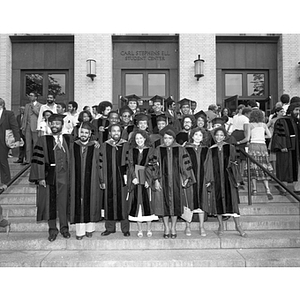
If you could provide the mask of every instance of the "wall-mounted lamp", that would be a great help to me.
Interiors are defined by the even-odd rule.
[[[194,67],[195,75],[194,75],[197,79],[198,82],[199,80],[199,78],[204,76],[203,72],[204,66],[204,60],[202,59],[200,59],[200,55],[198,55],[198,59],[194,61],[194,63],[195,69]]]
[[[96,76],[96,60],[92,59],[88,59],[86,62],[87,70],[87,74],[86,76],[90,77],[92,80],[93,81]]]

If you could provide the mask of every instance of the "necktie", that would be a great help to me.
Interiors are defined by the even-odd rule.
[[[57,146],[61,149],[62,148],[62,144],[59,136],[58,135],[57,142]]]

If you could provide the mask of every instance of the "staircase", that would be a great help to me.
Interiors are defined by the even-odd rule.
[[[177,225],[178,236],[175,240],[163,238],[163,225],[161,221],[153,222],[152,226],[153,232],[152,238],[140,238],[136,237],[137,227],[135,223],[131,223],[131,237],[123,237],[118,223],[117,232],[106,237],[102,237],[100,233],[105,230],[103,221],[96,224],[96,231],[91,239],[85,238],[79,241],[75,239],[75,225],[70,225],[71,238],[67,240],[59,235],[56,241],[51,243],[47,240],[48,230],[46,222],[36,222],[36,215],[35,198],[36,187],[28,182],[29,169],[10,187],[0,197],[0,203],[3,207],[4,217],[8,212],[8,217],[12,224],[10,233],[7,237],[5,229],[0,229],[0,267],[101,267],[277,267],[300,266],[300,218],[299,203],[290,196],[281,196],[273,183],[269,183],[275,200],[268,201],[263,189],[262,184],[258,184],[258,195],[253,198],[253,206],[248,206],[246,189],[240,192],[240,199],[241,225],[248,234],[248,238],[241,238],[235,230],[232,218],[225,222],[225,234],[221,237],[217,236],[215,232],[218,227],[217,218],[209,218],[205,225],[207,236],[202,238],[199,234],[199,222],[192,222],[192,236],[188,237],[184,235],[185,223],[179,221]],[[15,164],[10,164],[12,169],[20,167]]]

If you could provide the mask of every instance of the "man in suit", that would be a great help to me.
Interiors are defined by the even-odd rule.
[[[19,131],[17,123],[15,116],[13,112],[5,109],[5,101],[0,97],[0,167],[1,181],[1,185],[0,189],[6,189],[6,184],[11,180],[11,176],[8,161],[8,153],[9,149],[6,145],[5,139],[6,131],[7,129],[11,129],[15,138],[16,144],[15,142],[15,147],[19,147],[20,143],[20,138]]]
[[[22,164],[29,164],[31,160],[33,149],[36,143],[38,138],[37,127],[37,122],[40,110],[42,104],[37,101],[37,93],[33,92],[32,91],[29,95],[30,103],[27,103],[25,106],[24,116],[22,122],[22,132],[25,137],[26,147],[26,151],[25,162]]]
[[[19,115],[18,114],[16,118],[19,129],[20,136],[23,140],[24,141],[24,145],[19,147],[19,153],[18,160],[14,161],[14,163],[23,163],[23,161],[25,157],[26,144],[25,143],[25,137],[22,132],[22,122],[24,115],[25,107],[23,106],[22,105],[19,109],[20,114]]]

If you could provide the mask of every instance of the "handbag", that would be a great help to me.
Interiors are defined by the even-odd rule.
[[[193,217],[193,213],[189,207],[188,208],[188,203],[187,198],[186,191],[183,187],[184,195],[184,197],[186,201],[186,206],[183,207],[183,211],[184,209],[182,216],[181,214],[181,218],[190,223],[191,222]]]

